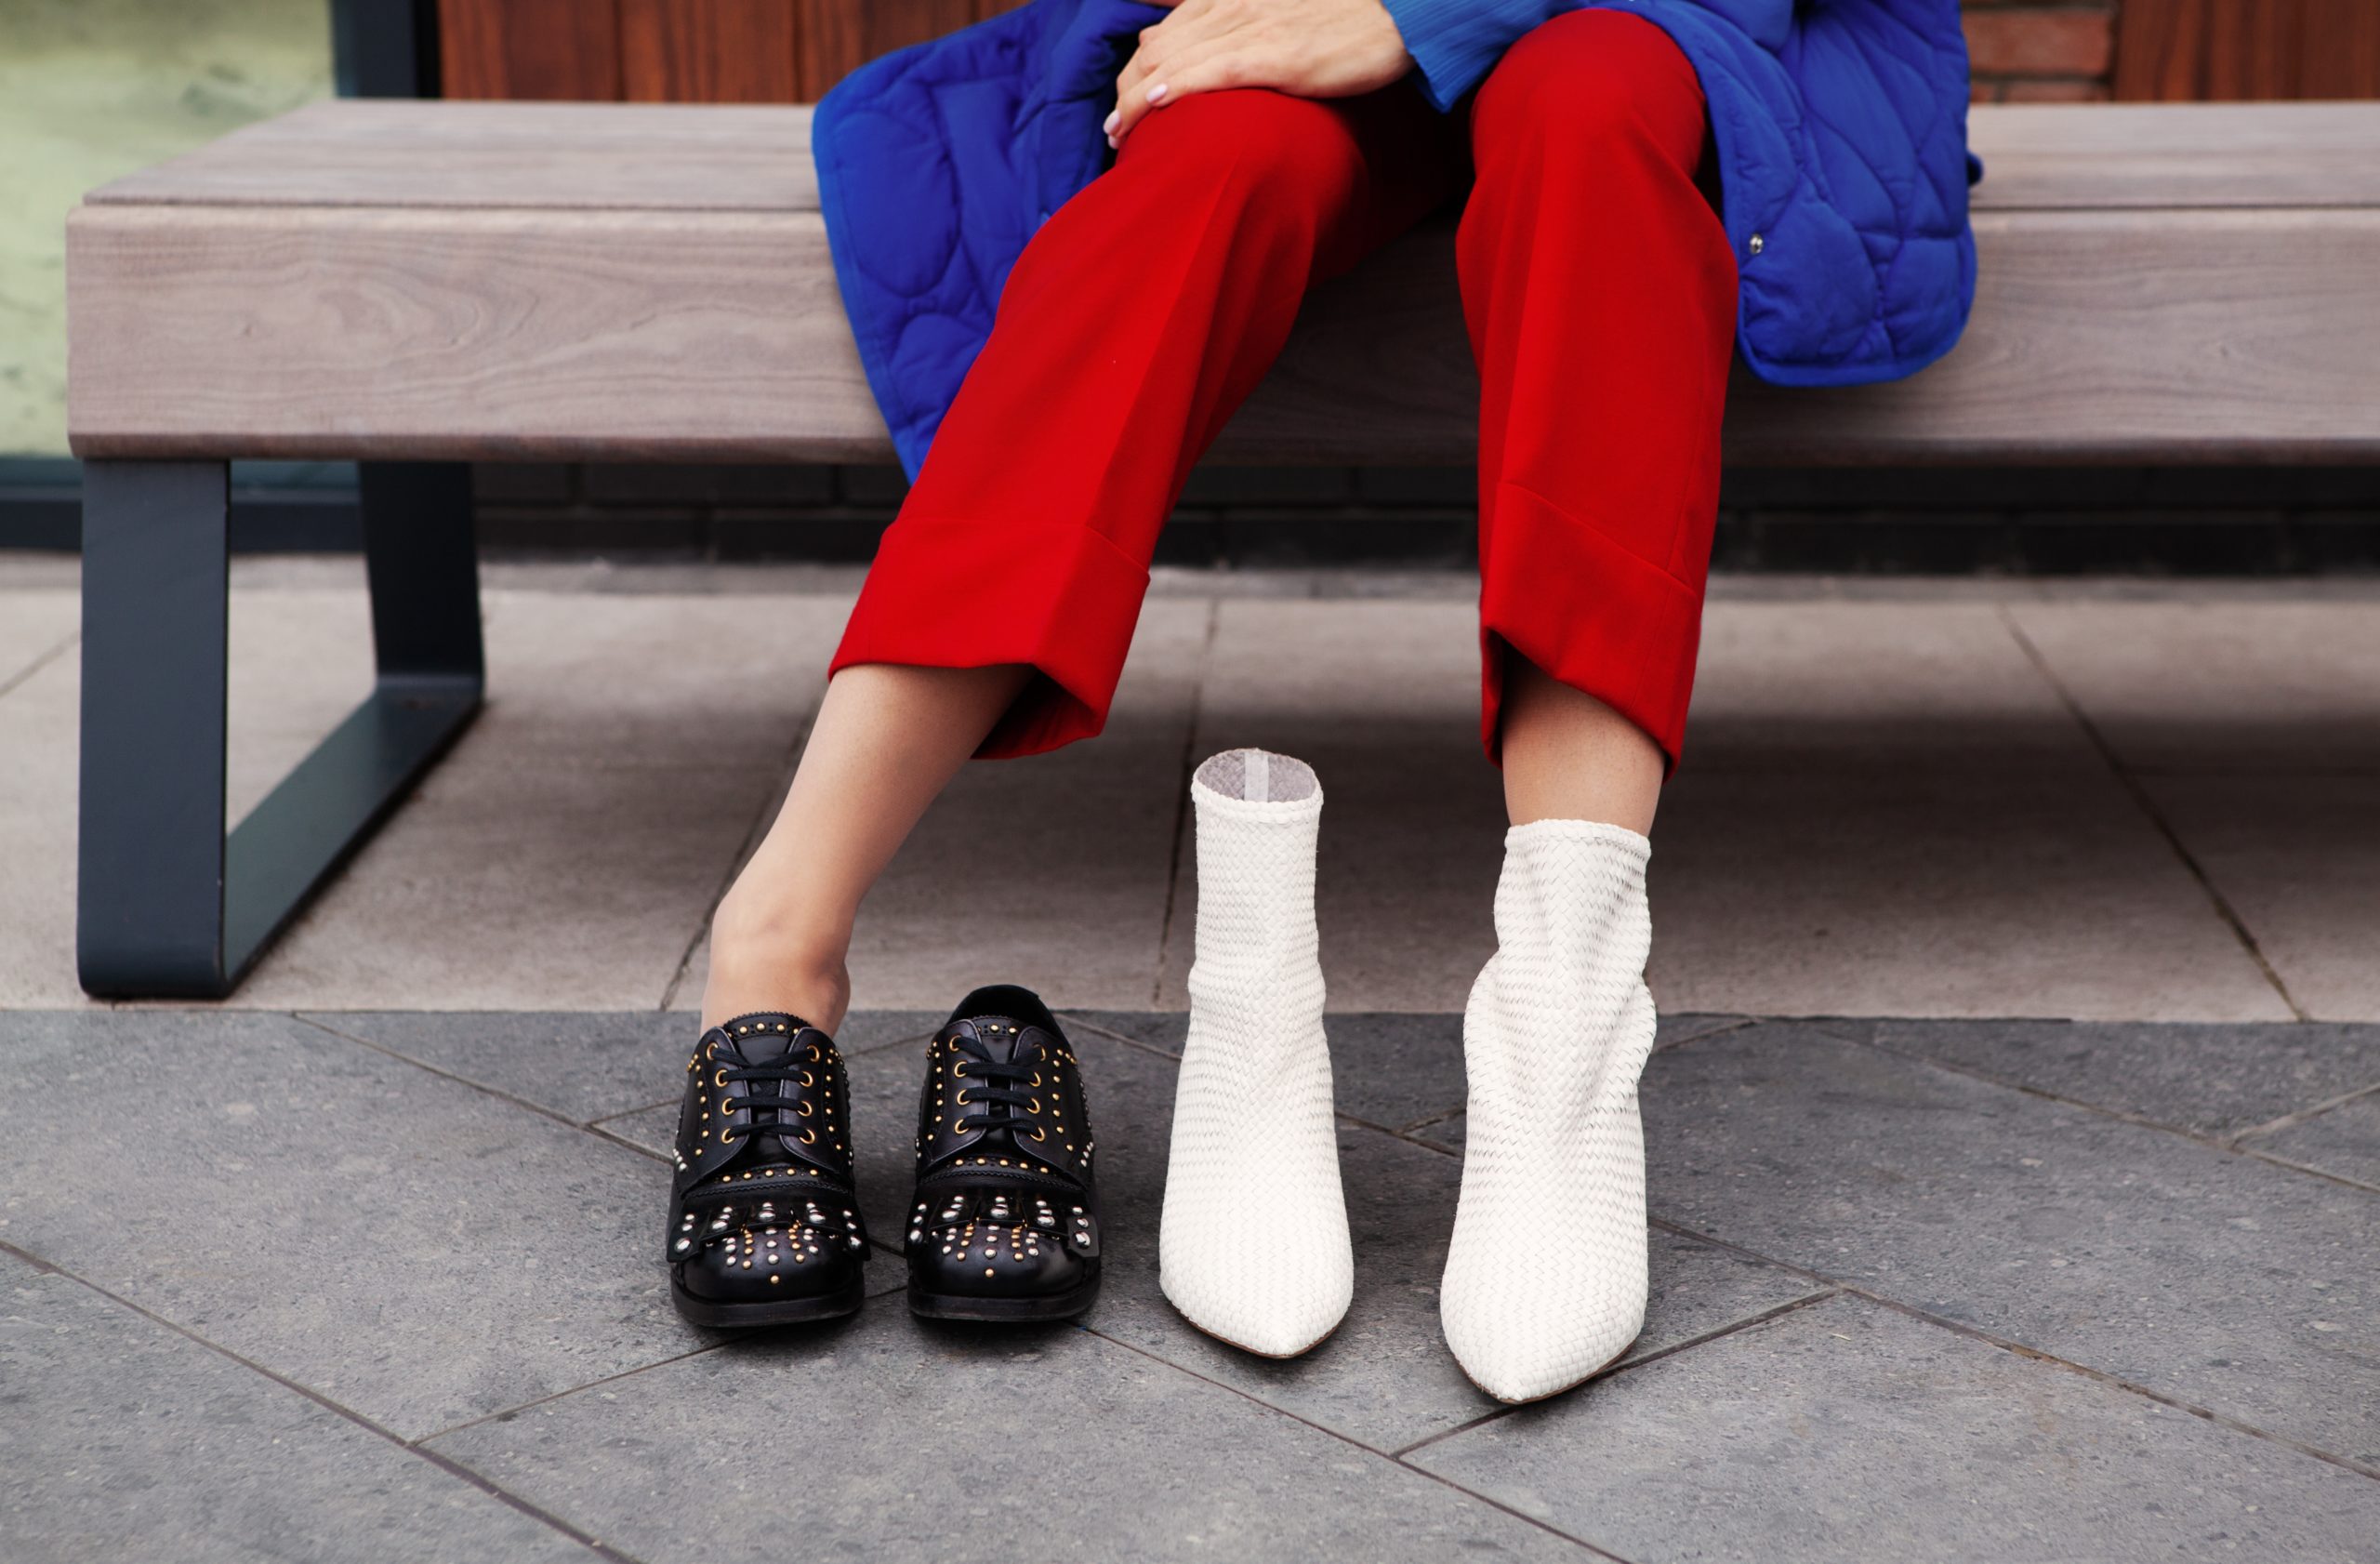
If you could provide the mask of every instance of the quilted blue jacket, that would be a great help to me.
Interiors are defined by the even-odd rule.
[[[1417,64],[1417,86],[1449,111],[1514,41],[1546,19],[1583,4],[1630,8],[1665,29],[1699,70],[1724,187],[1724,219],[1740,266],[1739,348],[1763,378],[1789,385],[1841,385],[1913,374],[1954,344],[1970,311],[1976,272],[1966,191],[1980,170],[1964,148],[1968,71],[1957,0],[1387,0]],[[1036,228],[1107,165],[1102,123],[1113,105],[1112,82],[1140,31],[1167,13],[1129,0],[1035,0],[1022,8],[874,61],[850,75],[819,104],[812,127],[821,201],[841,292],[866,372],[905,465],[913,474],[989,330],[1004,280]]]

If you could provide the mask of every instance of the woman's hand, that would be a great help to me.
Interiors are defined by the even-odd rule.
[[[1117,109],[1105,125],[1111,146],[1117,145],[1145,113],[1198,92],[1258,86],[1306,98],[1350,97],[1376,90],[1402,77],[1412,66],[1401,35],[1381,0],[1180,0],[1171,16],[1141,33],[1139,47],[1117,79]]]

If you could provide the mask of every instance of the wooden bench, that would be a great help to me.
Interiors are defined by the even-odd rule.
[[[805,109],[348,101],[309,107],[94,192],[69,219],[70,437],[86,468],[79,963],[85,988],[107,995],[219,996],[470,721],[483,687],[468,462],[509,460],[878,461],[891,454],[844,325],[815,200]],[[1977,108],[1972,135],[1990,171],[1976,196],[1983,273],[1973,328],[1955,353],[1911,381],[1867,389],[1779,391],[1739,376],[1726,441],[1738,464],[2378,461],[2380,440],[2380,105]],[[228,457],[359,458],[379,681],[365,703],[226,839],[224,796],[226,467]],[[1276,369],[1223,437],[1217,461],[1461,465],[1471,459],[1475,381],[1459,322],[1448,229],[1431,224],[1315,298]]]

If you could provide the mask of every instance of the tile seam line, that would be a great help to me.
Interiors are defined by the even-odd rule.
[[[1717,1341],[1749,1331],[1844,1294],[1839,1287],[1820,1284],[1811,1292],[1644,1355],[1609,1365],[1570,1389],[1538,1401],[1504,1405],[1452,1428],[1427,1437],[1394,1452],[1394,1458],[1401,1463],[1416,1452],[1488,1425],[1542,1402],[1586,1391],[1589,1386]]]
[[[1838,1294],[1858,1298],[1947,1332],[2051,1366],[2365,1478],[2380,1481],[2380,1469],[2278,1433],[2056,1353],[1935,1313],[1856,1283],[1792,1262],[1784,1261],[1666,1218],[1653,1217],[1652,1226],[1806,1278],[1837,1290]]]
[[[1175,780],[1176,793],[1164,908],[1161,918],[1156,966],[1150,991],[1153,1007],[1162,1001],[1181,881],[1191,808],[1190,787],[1204,715],[1204,704],[1213,651],[1219,633],[1221,598],[1209,596],[1206,615]]]
[[[0,698],[4,698],[43,671],[78,643],[81,638],[79,630],[68,633],[58,642],[38,655],[16,673],[0,683]]]
[[[2261,1133],[2261,1128],[2230,1137],[2215,1137],[2124,1110],[2075,1098],[1958,1063],[1911,1052],[1883,1041],[1847,1037],[1832,1032],[1822,1034],[1833,1040],[1920,1066],[2085,1112],[2100,1118],[2162,1133],[2219,1155],[2261,1161],[2359,1191],[2380,1193],[2373,1186],[2348,1177],[2279,1159],[2255,1146],[2240,1144],[2246,1134]],[[2324,1105],[2323,1111],[2380,1092],[2377,1083]],[[2317,1114],[2307,1110],[2308,1120]]]
[[[422,1449],[369,1417],[76,1273],[2,1241],[0,1251],[19,1256],[248,1371],[313,1404],[573,1541],[614,1564],[644,1564],[641,1560],[612,1546],[567,1520],[509,1491],[472,1468],[465,1467],[438,1452]]]
[[[2118,783],[2169,847],[2277,996],[2297,1021],[2312,1019],[2290,990],[2243,920],[2157,805],[2136,775],[2122,762],[2108,739],[2017,619],[2009,604],[1995,604],[1996,615],[2037,672],[2043,678]]]
[[[754,816],[688,938],[654,1008],[657,1013],[668,1014],[689,974],[694,954],[700,948],[720,907],[747,860],[764,838],[771,824],[771,802],[778,798],[780,781],[789,788],[791,772],[796,770],[816,719],[815,705],[798,725],[787,751],[776,765],[770,789],[764,793]]]
[[[1243,1389],[1166,1359],[1138,1345],[1089,1326],[1078,1326],[1082,1333],[1114,1345],[1171,1372],[1236,1397],[1263,1412],[1302,1425],[1399,1469],[1438,1484],[1472,1501],[1500,1512],[1613,1564],[1633,1564],[1631,1560],[1484,1494],[1480,1494],[1428,1469],[1408,1465],[1395,1455],[1300,1414],[1263,1400]]]
[[[640,1365],[580,1385],[568,1386],[519,1404],[494,1411],[404,1442],[410,1448],[421,1449],[440,1440],[497,1421],[513,1417],[584,1391],[601,1389],[650,1372],[717,1352],[732,1344],[734,1338],[707,1343],[673,1356]]]
[[[593,1121],[582,1122],[524,1098],[413,1057],[390,1047],[341,1030],[317,1018],[317,1013],[291,1012],[290,1018],[337,1039],[359,1046],[421,1071],[453,1082],[533,1114],[554,1124],[625,1146],[650,1160],[668,1161],[643,1147],[630,1146],[615,1134],[596,1129]]]
[[[2360,1100],[2380,1094],[2380,1082],[2374,1082],[2241,1131],[2229,1138],[2233,1144],[2239,1145],[2254,1138],[2281,1133],[2303,1126]]]
[[[1178,1065],[1182,1062],[1182,1055],[1147,1041],[1127,1036],[1074,1015],[1069,1012],[1061,1011],[1057,1013],[1067,1026],[1075,1027],[1108,1040]]]

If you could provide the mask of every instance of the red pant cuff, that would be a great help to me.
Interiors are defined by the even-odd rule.
[[[1051,749],[1102,731],[1148,585],[1148,572],[1096,532],[1081,526],[1025,526],[1008,522],[938,520],[903,516],[887,531],[830,667],[830,673],[865,662],[949,669],[1029,664],[1038,674],[976,751],[981,759],[1018,756]]]
[[[1505,484],[1494,497],[1491,557],[1484,559],[1480,621],[1483,656],[1482,741],[1490,761],[1500,764],[1501,640],[1555,680],[1596,697],[1630,720],[1657,743],[1673,771],[1681,752],[1699,642],[1702,593],[1614,541],[1594,525],[1559,510],[1529,490]]]

